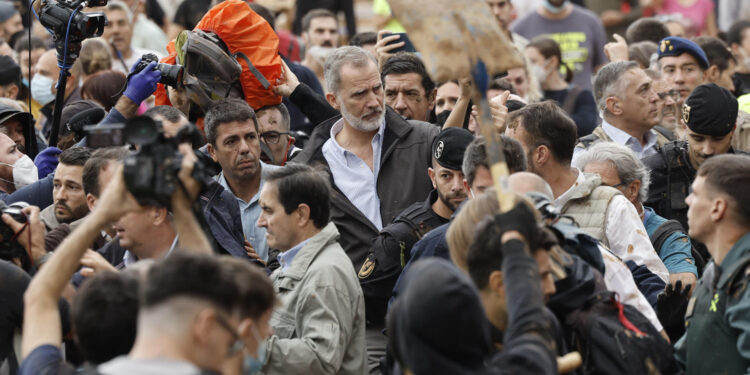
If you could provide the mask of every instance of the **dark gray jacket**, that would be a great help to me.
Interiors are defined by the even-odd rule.
[[[431,164],[431,146],[433,140],[440,130],[437,126],[422,122],[405,120],[386,105],[385,128],[377,185],[377,190],[381,205],[380,209],[383,226],[393,221],[397,215],[413,203],[423,200],[433,188],[426,170]],[[340,233],[339,242],[352,261],[356,270],[361,268],[371,247],[373,239],[378,236],[379,231],[362,212],[357,209],[335,185],[331,176],[331,183],[334,188],[331,199],[331,218]],[[324,122],[316,127],[304,149],[293,161],[300,163],[323,166],[328,171],[327,162],[322,152],[322,146],[330,137],[330,132],[332,125],[342,117],[339,115]]]

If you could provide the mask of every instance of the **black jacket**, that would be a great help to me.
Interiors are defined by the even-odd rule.
[[[392,220],[412,203],[420,201],[432,190],[432,184],[426,172],[431,162],[431,147],[433,139],[439,132],[439,128],[428,123],[413,121],[407,121],[390,108],[386,107],[385,128],[377,186],[377,190],[381,205],[380,209],[383,227]],[[331,183],[334,187],[331,199],[331,217],[340,232],[339,242],[351,259],[356,270],[360,269],[371,247],[373,239],[378,235],[379,231],[362,212],[357,209],[336,186],[331,176]],[[322,152],[323,145],[330,137],[331,127],[342,117],[339,115],[324,122],[316,127],[304,150],[295,158],[295,162],[321,166],[328,171],[328,164]]]

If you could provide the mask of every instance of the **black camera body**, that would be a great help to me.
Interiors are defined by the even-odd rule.
[[[11,241],[14,236],[14,231],[6,224],[0,220],[0,259],[8,261],[17,258],[21,260],[22,268],[28,271],[31,267],[31,260],[28,254],[21,244],[15,240]],[[0,214],[8,214],[16,221],[20,223],[27,223],[27,216],[21,210],[29,205],[24,202],[17,202],[7,206],[4,202],[0,201]]]
[[[79,8],[84,0],[70,1],[61,0],[59,1],[45,0],[40,8],[39,19],[42,25],[53,32],[59,61],[70,66],[78,57],[81,47],[81,43],[84,39],[101,36],[107,21],[106,16],[101,12],[80,12]],[[89,0],[88,6],[95,7],[107,5],[107,0]]]
[[[178,173],[181,167],[182,157],[177,147],[180,143],[189,142],[194,145],[201,144],[203,137],[194,125],[182,127],[175,138],[166,138],[160,124],[145,115],[129,120],[124,129],[124,139],[129,143],[140,147],[137,152],[128,156],[124,161],[123,173],[127,188],[140,204],[145,205],[164,207],[169,207],[171,203],[171,196],[176,190],[181,188]],[[205,187],[208,183],[210,177],[205,166],[205,154],[196,151],[198,158],[193,171],[193,177]]]
[[[153,68],[161,73],[161,78],[159,82],[165,85],[177,88],[183,87],[183,76],[184,68],[179,65],[171,65],[162,63],[158,63],[158,57],[153,54],[144,54],[132,73],[135,74],[141,71],[151,62],[157,62],[157,65]]]

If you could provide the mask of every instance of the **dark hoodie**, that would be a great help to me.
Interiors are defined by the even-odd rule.
[[[477,292],[470,280],[448,261],[436,258],[428,258],[414,263],[410,272],[406,275],[405,288],[390,310],[389,317],[389,343],[403,367],[412,371],[415,375],[430,374],[490,374],[485,368],[485,360],[492,353],[492,349],[487,320]]]

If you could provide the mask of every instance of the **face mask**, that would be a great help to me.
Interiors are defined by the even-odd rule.
[[[315,61],[323,67],[328,56],[335,48],[318,46],[314,46],[305,52],[310,54]]]
[[[266,356],[266,350],[267,344],[266,340],[262,340],[255,327],[256,326],[252,326],[251,329],[253,335],[258,345],[255,357],[246,354],[244,355],[243,374],[247,375],[251,375],[259,373],[264,364]]]
[[[549,0],[545,0],[543,3],[544,7],[550,12],[556,14],[563,12],[567,4],[567,0],[563,2],[560,6],[555,6],[550,3]]]
[[[25,76],[22,80],[23,85],[27,87],[28,89],[29,85],[29,82],[27,78]]]
[[[31,85],[31,90],[32,98],[36,101],[43,106],[48,104],[55,100],[55,94],[51,90],[52,86],[55,81],[41,74],[37,74],[32,78]]]
[[[548,75],[547,71],[541,66],[535,64],[531,64],[530,69],[530,73],[536,78],[537,82],[542,83],[545,81]]]
[[[34,183],[38,180],[38,173],[36,165],[33,162],[27,155],[25,155],[19,159],[12,165],[0,162],[0,164],[11,166],[13,169],[13,182],[16,189],[17,190]],[[11,182],[6,180],[2,181]]]

